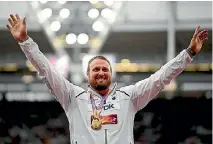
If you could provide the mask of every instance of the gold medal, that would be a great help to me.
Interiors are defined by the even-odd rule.
[[[102,122],[100,118],[100,116],[101,110],[93,110],[93,116],[91,118],[92,122],[91,120],[91,128],[94,130],[100,130],[102,126]]]
[[[100,130],[102,126],[101,121],[99,118],[93,118],[92,122],[91,127],[93,130]]]
[[[93,115],[91,117],[91,128],[94,130],[100,130],[102,126],[101,112],[103,107],[104,101],[104,99],[101,99],[101,108],[98,107],[98,109],[95,105],[95,101],[91,95],[90,97],[91,101],[93,110]]]

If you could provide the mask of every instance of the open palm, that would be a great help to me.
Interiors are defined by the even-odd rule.
[[[207,38],[208,34],[208,30],[204,30],[200,32],[199,33],[200,29],[200,26],[198,26],[195,31],[190,43],[190,46],[189,46],[193,51],[197,53],[201,50],[202,46],[205,42],[206,40],[207,42],[208,36]]]
[[[7,24],[7,27],[9,31],[10,31],[16,41],[21,42],[25,41],[27,38],[27,32],[26,23],[26,19],[25,17],[22,21],[17,13],[16,15],[17,16],[15,16],[11,14],[9,19],[8,20],[10,24],[11,25]]]

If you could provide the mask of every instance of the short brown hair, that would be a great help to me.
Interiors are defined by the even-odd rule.
[[[96,56],[91,59],[90,60],[88,63],[87,71],[87,75],[90,70],[90,64],[93,60],[97,59],[101,59],[107,61],[110,66],[110,72],[112,72],[112,68],[110,63],[108,59],[106,57],[98,55],[99,56]]]

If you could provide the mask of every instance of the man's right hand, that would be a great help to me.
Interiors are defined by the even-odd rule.
[[[10,31],[14,38],[17,42],[24,42],[28,38],[27,34],[26,21],[26,16],[22,21],[17,13],[15,16],[11,14],[9,19],[8,20],[10,24],[11,25],[7,24],[7,27],[9,31]]]

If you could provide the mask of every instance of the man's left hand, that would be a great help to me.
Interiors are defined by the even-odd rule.
[[[192,48],[190,49],[197,53],[201,50],[202,46],[208,39],[208,30],[206,30],[200,31],[200,26],[198,26],[195,31],[192,39],[191,40],[189,47]]]

